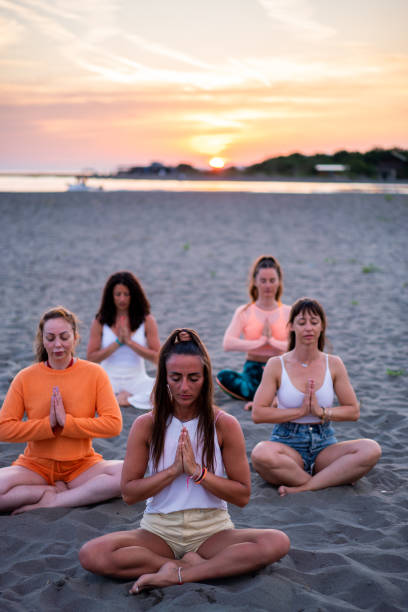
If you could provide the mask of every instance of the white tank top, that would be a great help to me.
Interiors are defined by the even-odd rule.
[[[304,397],[304,393],[299,391],[293,384],[290,379],[285,367],[283,357],[280,356],[282,370],[281,375],[281,383],[277,393],[278,405],[279,409],[288,409],[299,408],[302,404]],[[328,356],[326,353],[326,368],[324,380],[322,386],[315,392],[318,403],[321,407],[328,408],[333,405],[334,395],[333,383],[329,369]],[[322,421],[314,415],[307,415],[291,421],[297,423],[319,423]]]
[[[145,513],[161,513],[166,514],[177,511],[190,509],[215,508],[227,509],[227,503],[211,493],[201,486],[188,479],[187,474],[180,474],[172,483],[163,489],[156,495],[147,499]],[[184,426],[188,430],[197,463],[202,464],[202,444],[197,442],[197,433],[198,417],[187,422],[182,422],[173,416],[170,420],[166,432],[163,453],[159,461],[157,471],[159,472],[169,467],[173,464],[177,448],[178,441],[181,430]],[[221,451],[218,441],[216,431],[214,426],[215,458],[214,473],[224,478],[225,474]],[[149,475],[156,473],[151,457],[149,463]]]
[[[108,366],[131,368],[135,368],[139,369],[141,366],[144,370],[144,359],[127,346],[123,345],[116,350],[106,359],[101,362],[102,367]],[[104,324],[102,330],[102,336],[101,347],[104,348],[116,340],[117,336],[108,325]],[[131,335],[132,340],[143,346],[148,346],[146,342],[144,321]]]

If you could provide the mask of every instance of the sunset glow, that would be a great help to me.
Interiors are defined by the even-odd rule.
[[[205,3],[153,1],[141,7],[131,0],[59,0],[53,3],[42,0],[0,0],[0,50],[1,82],[0,125],[3,145],[0,149],[0,169],[78,169],[91,166],[99,170],[115,170],[118,166],[146,164],[157,161],[174,166],[181,162],[208,168],[208,158],[216,155],[236,166],[251,164],[273,156],[299,152],[306,154],[344,149],[365,151],[376,146],[408,148],[407,94],[408,42],[404,25],[408,20],[408,4],[399,0],[371,0],[369,21],[365,4],[347,0],[333,4],[323,0],[242,0],[231,18],[232,4],[209,0]]]

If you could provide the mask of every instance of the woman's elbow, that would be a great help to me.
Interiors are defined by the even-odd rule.
[[[232,350],[229,341],[224,339],[222,346],[224,351],[227,352]]]
[[[245,488],[239,496],[238,499],[236,499],[234,503],[239,507],[244,507],[248,504],[250,500],[250,496],[251,492],[249,487]]]
[[[253,423],[258,424],[263,422],[263,421],[259,412],[255,407],[256,406],[253,406],[251,414],[252,419]]]
[[[135,502],[133,498],[129,495],[124,492],[122,492],[122,499],[126,505],[133,505]]]
[[[358,404],[358,405],[354,407],[354,411],[352,415],[352,421],[358,421],[358,420],[360,416],[360,404]]]

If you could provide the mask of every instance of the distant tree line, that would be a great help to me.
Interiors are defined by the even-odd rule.
[[[298,178],[305,177],[315,177],[322,174],[315,167],[319,165],[341,165],[346,167],[341,174],[345,177],[352,179],[360,178],[379,179],[408,179],[408,151],[400,149],[387,149],[375,148],[365,153],[342,150],[332,155],[318,154],[306,156],[299,153],[271,158],[259,163],[247,167],[243,172],[247,175],[257,175],[278,176]]]
[[[342,150],[331,155],[319,154],[308,156],[298,153],[285,156],[272,157],[262,162],[245,167],[236,167],[232,166],[214,170],[200,170],[184,162],[174,167],[164,165],[159,162],[154,162],[148,166],[136,166],[120,169],[115,176],[131,178],[154,177],[183,179],[208,178],[242,179],[247,178],[291,178],[295,179],[323,177],[334,178],[383,180],[408,179],[408,150],[397,148],[389,149],[375,148],[365,153]],[[329,167],[323,170],[317,168],[323,166]]]

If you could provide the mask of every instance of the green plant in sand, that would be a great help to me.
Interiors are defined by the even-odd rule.
[[[381,269],[373,264],[370,264],[362,267],[362,272],[366,274],[374,273],[376,272],[380,272],[381,270]]]
[[[186,251],[188,251],[190,248],[190,244],[191,243],[187,242],[183,245],[183,250]]]
[[[394,369],[387,368],[386,371],[387,375],[391,376],[392,377],[397,377],[405,375],[405,370],[403,369],[394,370]]]

